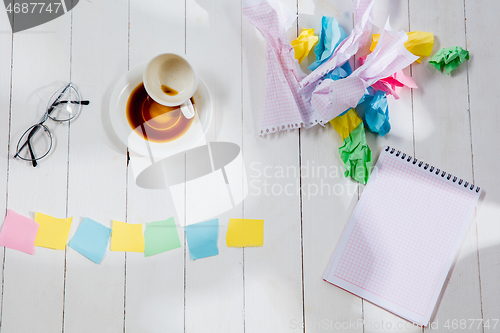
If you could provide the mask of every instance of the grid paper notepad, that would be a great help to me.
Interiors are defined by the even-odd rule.
[[[381,154],[376,166],[342,237],[323,279],[419,325],[428,325],[444,283],[468,227],[478,199],[481,193],[480,188],[392,148],[386,147]]]

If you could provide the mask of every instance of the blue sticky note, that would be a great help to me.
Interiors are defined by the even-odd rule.
[[[111,229],[103,225],[88,218],[84,218],[84,219],[68,244],[68,246],[72,248],[89,259],[99,264],[102,260],[105,254],[111,231]]]
[[[320,65],[331,57],[335,50],[342,41],[347,38],[347,35],[343,28],[339,25],[338,21],[334,17],[322,16],[322,29],[320,33],[320,38],[315,48],[315,52],[317,60],[308,67],[312,71],[316,69]]]
[[[378,90],[375,94],[369,103],[369,107],[365,110],[364,117],[365,122],[368,128],[372,132],[377,133],[381,136],[383,136],[389,132],[391,128],[389,121],[389,116],[387,98],[386,92]]]
[[[336,67],[335,69],[324,76],[325,80],[327,78],[332,80],[334,81],[348,77],[352,73],[352,69],[349,62],[348,61],[339,67]]]
[[[365,119],[365,114],[369,111],[367,110],[371,107],[371,103],[375,94],[375,90],[371,87],[368,87],[365,91],[364,95],[362,96],[355,109],[358,115],[363,119]]]
[[[219,253],[217,245],[219,229],[219,223],[218,219],[215,219],[186,226],[185,230],[190,256],[192,260],[218,255]]]

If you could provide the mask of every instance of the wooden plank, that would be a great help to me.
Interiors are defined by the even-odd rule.
[[[500,268],[498,264],[500,256],[500,227],[498,223],[500,192],[499,187],[500,181],[496,175],[500,154],[496,149],[491,149],[497,135],[497,127],[500,117],[494,109],[497,99],[496,72],[490,68],[499,46],[490,42],[495,40],[495,32],[500,24],[494,13],[500,9],[500,4],[496,2],[474,1],[466,1],[466,27],[467,47],[472,58],[467,64],[469,79],[472,146],[474,169],[474,181],[477,185],[482,186],[485,193],[484,200],[477,209],[477,225],[482,305],[482,312],[485,326],[483,331],[498,330],[500,326],[498,322],[500,310],[500,289],[497,282],[500,276]],[[466,319],[478,319],[473,325],[477,327],[480,318],[470,317]],[[471,253],[465,260],[472,260],[475,253]],[[485,28],[485,22],[488,22],[488,28]]]
[[[372,151],[373,163],[374,166],[381,151],[385,146],[389,145],[398,149],[404,151],[410,155],[414,155],[413,132],[412,95],[411,89],[405,88],[401,92],[399,101],[392,96],[388,96],[389,111],[391,127],[391,131],[383,137],[366,130],[367,141]],[[383,309],[368,302],[364,301],[363,307],[364,313],[364,332],[381,332],[390,328],[395,329],[401,332],[422,332],[421,328],[415,326],[401,318]],[[380,33],[389,17],[390,23],[393,30],[399,31],[403,30],[409,32],[408,11],[408,3],[395,0],[385,0],[375,2],[373,14],[374,18],[374,24],[373,33]],[[406,68],[403,73],[410,75],[410,68]],[[364,54],[370,51],[365,48]],[[360,194],[364,187],[360,186]],[[413,67],[421,65],[415,64]]]
[[[14,35],[13,54],[13,74],[11,128],[11,145],[15,146],[26,129],[37,122],[45,112],[47,103],[53,93],[70,78],[70,51],[71,15],[65,15],[45,24]],[[7,249],[5,255],[3,309],[2,332],[52,332],[61,331],[62,325],[65,251],[37,248],[34,256]],[[8,191],[9,198],[8,207],[21,214],[33,218],[37,211],[61,218],[66,216],[68,145],[68,124],[57,124],[50,120],[46,122],[55,140],[53,151],[34,168],[29,163],[19,160],[10,159]]]
[[[324,127],[318,126],[305,130],[301,130],[300,140],[302,175],[302,224],[305,325],[305,332],[318,332],[322,330],[336,330],[348,328],[353,332],[362,332],[362,300],[351,294],[326,282],[322,279],[327,266],[358,199],[358,184],[343,176],[342,162],[337,151],[342,144],[341,138],[329,123]],[[299,32],[304,28],[313,28],[318,36],[321,30],[321,15],[335,17],[349,35],[353,27],[352,1],[336,1],[332,3],[309,1],[300,1],[299,6]],[[314,54],[302,62],[302,67],[306,73],[310,72],[306,67],[315,60]]]
[[[232,142],[242,146],[241,61],[241,2],[229,0],[207,1],[187,0],[186,5],[186,55],[190,57],[199,69],[200,77],[205,81],[212,96],[214,115],[209,131],[205,136],[207,142]],[[242,249],[226,248],[225,239],[229,217],[242,217],[242,205],[237,206],[219,215],[219,237],[218,241],[219,255],[194,261],[190,259],[188,248],[186,250],[185,267],[186,271],[185,308],[186,331],[211,331],[244,332],[243,253]],[[203,210],[207,203],[194,201],[195,193],[186,188],[186,217],[195,210]],[[188,157],[186,161],[186,173],[188,180],[192,172],[197,169],[195,162]]]
[[[2,32],[0,35],[0,91],[3,91],[0,95],[0,179],[0,211],[4,211],[6,207],[6,201],[7,195],[6,191],[9,148],[10,99],[11,89],[11,62],[12,42],[13,34],[9,33],[11,29],[7,15],[0,16],[0,31]]]
[[[452,174],[471,182],[473,177],[472,172],[471,147],[468,100],[467,65],[462,66],[450,75],[439,73],[429,65],[414,66],[413,73],[416,82],[421,84],[420,89],[414,91],[415,147],[416,157]],[[433,320],[439,322],[439,328],[435,331],[448,331],[445,325],[448,320],[475,319],[481,318],[481,309],[477,252],[476,227],[474,223],[467,234],[459,254],[458,261],[447,284],[445,291]],[[464,1],[455,0],[444,3],[431,1],[410,1],[410,25],[413,30],[429,31],[435,33],[435,42],[433,54],[444,47],[457,46],[465,47]],[[482,328],[473,327],[467,330],[471,332],[482,331]]]
[[[245,249],[244,263],[245,305],[245,331],[249,333],[266,331],[283,332],[297,332],[303,325],[302,265],[300,191],[299,170],[300,165],[299,150],[299,131],[283,132],[259,138],[261,113],[263,108],[265,88],[265,42],[259,31],[244,18],[242,23],[243,99],[243,148],[245,164],[248,171],[249,193],[244,203],[244,217],[264,219],[264,248]],[[281,1],[291,10],[296,11],[297,5],[296,1]],[[297,37],[296,24],[289,31],[289,39]],[[275,174],[283,170],[283,176]],[[290,170],[290,175],[286,176],[286,170]],[[291,195],[284,193],[286,188]]]
[[[183,249],[176,249],[171,251],[146,258],[140,253],[127,253],[126,300],[126,307],[125,328],[127,332],[164,332],[167,327],[173,331],[180,332],[184,330],[184,254]],[[185,2],[152,0],[146,1],[130,1],[130,69],[147,62],[155,56],[161,53],[172,52],[183,54],[185,46]],[[130,167],[128,180],[127,223],[143,223],[167,219],[175,215],[175,209],[168,190],[155,190],[139,188],[136,184]],[[182,243],[183,230],[178,228]]]
[[[81,93],[83,98],[90,100],[90,105],[83,107],[80,116],[71,123],[70,136],[68,207],[68,216],[74,216],[72,235],[84,217],[88,217],[110,228],[112,219],[124,221],[126,210],[126,175],[127,165],[126,148],[117,141],[109,120],[109,100],[116,81],[126,72],[128,63],[128,3],[87,2],[83,1],[73,10],[71,78]],[[124,302],[124,254],[117,252],[107,252],[101,264],[97,265],[68,246],[66,264],[66,280],[64,318],[64,331],[69,332],[82,331],[123,332]]]
[[[0,91],[2,92],[0,95],[0,212],[6,212],[7,198],[7,179],[8,175],[9,141],[10,109],[11,85],[11,63],[12,41],[13,36],[11,28],[6,14],[0,17],[0,46]],[[0,258],[3,263],[4,253],[4,248],[0,252]],[[3,280],[4,271],[2,266],[2,278]],[[0,302],[0,314],[2,307],[2,302]],[[0,223],[3,223],[3,213]],[[3,284],[1,292],[3,293]],[[1,330],[1,321],[0,328]]]

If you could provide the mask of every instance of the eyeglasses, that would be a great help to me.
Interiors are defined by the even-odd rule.
[[[49,118],[55,121],[62,122],[69,121],[75,118],[80,112],[82,105],[88,105],[90,101],[81,100],[79,93],[71,82],[64,87],[56,91],[49,100],[45,113],[39,122],[26,130],[19,140],[14,158],[19,158],[23,160],[32,162],[33,167],[37,166],[37,161],[48,155],[52,147],[53,142],[52,135],[48,127],[44,124]]]

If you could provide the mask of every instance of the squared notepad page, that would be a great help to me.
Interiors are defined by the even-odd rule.
[[[450,268],[461,244],[481,192],[479,188],[408,156],[387,146],[381,154],[374,170],[341,239],[323,279],[419,325],[427,325],[432,314]]]

